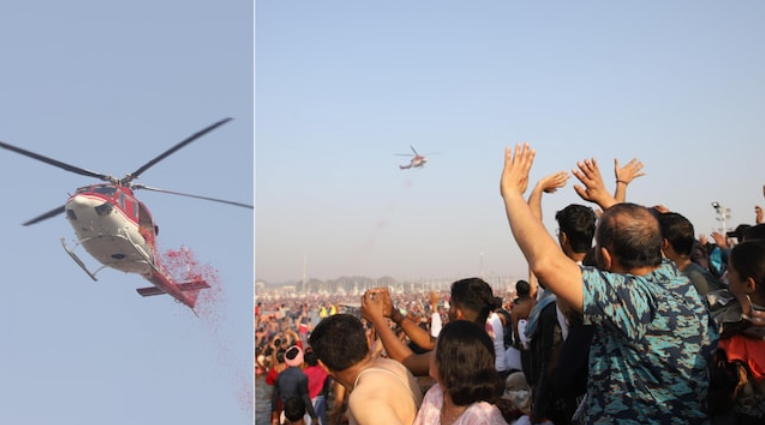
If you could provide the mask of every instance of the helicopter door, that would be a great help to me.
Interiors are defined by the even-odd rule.
[[[144,238],[148,242],[150,246],[154,246],[155,239],[156,235],[156,228],[148,211],[142,203],[136,202],[138,206],[138,221],[140,229],[141,234]]]

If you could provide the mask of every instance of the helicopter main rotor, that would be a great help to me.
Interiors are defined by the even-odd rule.
[[[40,154],[0,141],[0,147],[79,175],[96,178],[104,181],[133,189],[144,189],[157,192],[189,197],[253,209],[253,206],[237,202],[184,193],[149,187],[141,184],[131,183],[144,172],[180,149],[217,128],[232,120],[232,118],[225,118],[195,133],[154,158],[131,173],[120,179],[104,174],[92,171],[56,160]],[[32,225],[65,212],[65,206],[59,206],[24,223],[25,226]]]
[[[174,146],[137,169],[137,170],[125,176],[120,182],[121,184],[126,185],[139,177],[144,172],[151,167],[185,146],[220,126],[232,120],[232,118],[225,118],[188,137],[188,138],[178,143]]]

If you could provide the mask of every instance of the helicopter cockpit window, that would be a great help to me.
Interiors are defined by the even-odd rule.
[[[101,185],[103,186],[98,186],[94,187],[94,193],[102,194],[111,197],[117,192],[117,188],[113,186]]]

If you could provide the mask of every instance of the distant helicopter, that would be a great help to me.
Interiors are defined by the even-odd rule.
[[[410,145],[411,150],[413,151],[414,155],[411,159],[409,164],[405,165],[399,165],[401,170],[415,168],[419,168],[423,167],[428,160],[426,156],[420,154],[416,151],[414,147]],[[410,154],[395,154],[398,156],[413,156]],[[432,155],[437,153],[429,153]]]
[[[129,273],[138,273],[154,286],[136,289],[143,297],[166,294],[194,310],[199,292],[211,286],[200,277],[189,282],[179,283],[160,261],[156,241],[159,229],[146,206],[134,196],[133,190],[141,189],[217,202],[252,209],[252,205],[149,187],[142,184],[133,183],[142,173],[181,148],[231,120],[226,118],[211,125],[185,139],[121,179],[70,165],[0,141],[0,147],[77,174],[100,179],[107,183],[98,183],[78,188],[65,204],[22,224],[28,226],[64,213],[75,232],[78,242],[72,249],[67,246],[64,238],[60,238],[62,245],[71,258],[95,281],[97,273],[107,267]],[[92,273],[73,250],[80,246],[103,265]]]

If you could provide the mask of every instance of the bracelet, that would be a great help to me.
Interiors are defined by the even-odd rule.
[[[617,178],[616,183],[619,184],[617,183],[622,183],[626,185],[629,183],[627,182],[622,180],[618,180]]]

